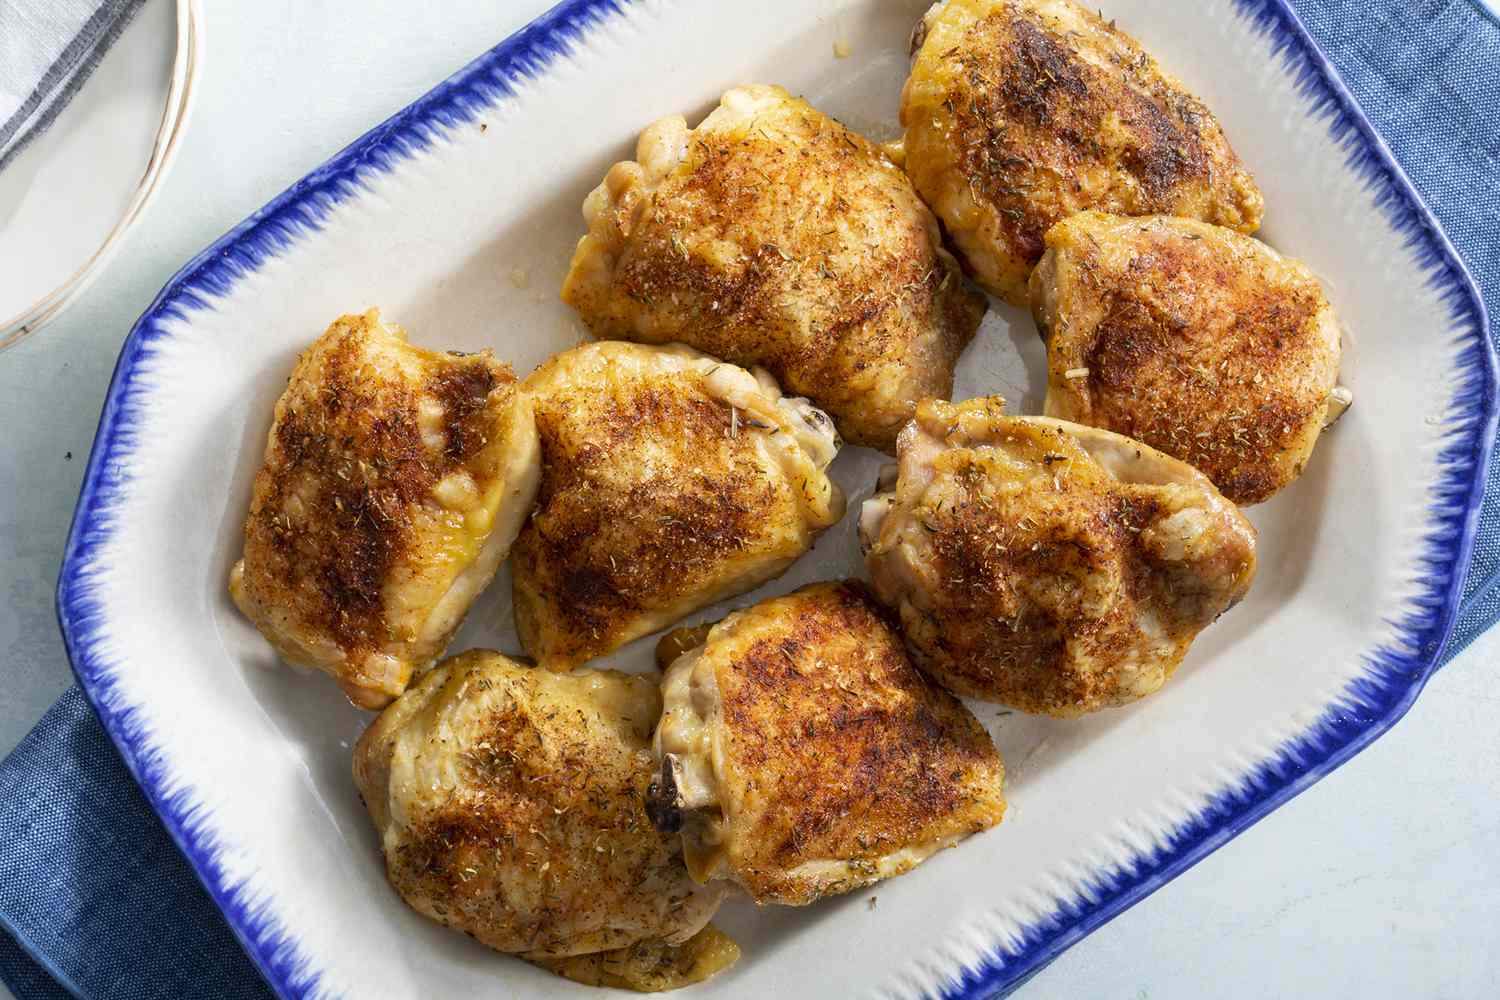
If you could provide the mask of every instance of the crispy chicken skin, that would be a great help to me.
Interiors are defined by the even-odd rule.
[[[950,394],[955,364],[986,311],[984,297],[965,282],[955,260],[943,248],[938,224],[901,171],[873,144],[779,87],[759,85],[729,90],[716,110],[692,131],[681,116],[663,119],[642,132],[635,160],[616,164],[584,204],[589,233],[579,243],[562,294],[596,336],[654,343],[681,341],[738,365],[766,367],[789,392],[808,397],[833,416],[845,440],[889,451],[918,399]]]
[[[1000,822],[1004,811],[1003,764],[989,736],[965,707],[914,669],[893,622],[859,583],[820,583],[732,614],[713,627],[702,644],[679,655],[663,676],[664,713],[654,739],[662,770],[651,790],[648,809],[658,828],[681,831],[688,870],[701,882],[730,878],[759,902],[801,905],[908,871],[935,852]]]
[[[514,374],[487,353],[463,356],[424,350],[408,344],[401,328],[380,322],[378,310],[341,317],[300,358],[277,405],[247,519],[243,557],[232,570],[229,589],[237,605],[286,661],[323,670],[361,707],[382,708],[440,655],[470,605],[502,563],[536,495],[539,473],[538,446],[529,408],[516,392]]]
[[[917,664],[954,692],[1036,713],[1067,717],[1133,701],[1158,690],[1175,670],[1195,636],[1247,592],[1255,570],[1255,530],[1239,511],[1190,466],[1118,434],[1047,418],[1003,416],[1003,401],[996,397],[960,403],[926,401],[901,435],[896,482],[864,504],[859,528],[875,592],[897,610]]]
[[[1073,0],[950,0],[934,5],[916,31],[921,43],[902,96],[901,120],[906,129],[905,165],[919,192],[943,222],[973,275],[989,290],[1013,305],[1025,306],[1027,274],[1043,253],[1043,237],[1052,224],[1090,207],[1126,215],[1158,213],[1199,218],[1249,234],[1259,227],[1264,203],[1258,188],[1228,143],[1214,115],[1130,37]]]
[[[1341,354],[1339,325],[1318,281],[1303,263],[1284,257],[1257,240],[1226,229],[1186,219],[1160,217],[1126,218],[1090,211],[1069,218],[1048,232],[1046,253],[1030,279],[1031,307],[1049,348],[1047,415],[1113,430],[1142,441],[1199,469],[1229,498],[1242,505],[1263,501],[1301,475],[1323,428],[1348,401],[1335,393]]]
[[[492,948],[532,959],[560,959],[606,951],[599,969],[639,980],[654,969],[675,981],[644,988],[666,988],[711,974],[711,938],[692,943],[719,906],[722,892],[695,884],[683,866],[678,843],[654,830],[641,805],[655,765],[648,740],[661,708],[656,680],[603,670],[563,674],[525,666],[492,651],[476,650],[449,659],[426,675],[375,720],[355,745],[354,779],[378,832],[390,883],[413,909]],[[731,962],[738,951],[731,945],[716,952]]]
[[[661,347],[598,341],[559,354],[526,380],[542,445],[543,473],[537,508],[514,545],[514,605],[518,631],[528,652],[549,668],[567,669],[668,625],[699,608],[748,590],[779,574],[812,546],[816,534],[838,520],[844,512],[844,497],[824,472],[838,449],[829,417],[801,400],[783,397],[770,375],[750,372],[679,345]]]

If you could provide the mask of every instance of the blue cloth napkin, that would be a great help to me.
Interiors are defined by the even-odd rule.
[[[1293,0],[1294,7],[1442,224],[1480,288],[1494,327],[1500,327],[1500,21],[1478,0]],[[1444,657],[1449,659],[1500,618],[1500,461],[1492,464],[1462,606]]]
[[[19,1000],[62,1000],[70,995],[87,1000],[181,1000],[188,998],[268,1000],[270,992],[130,776],[79,689],[74,686],[54,706],[0,767],[0,928],[0,975]]]
[[[264,998],[269,994],[212,903],[164,832],[76,689],[64,696],[0,768],[0,930],[0,975],[20,1000],[53,1000],[71,995],[90,1000],[175,1000],[182,997]],[[1500,26],[1473,0],[1294,0],[1297,10],[1438,216],[1481,286],[1492,315],[1500,313],[1500,97]],[[1493,471],[1460,617],[1444,657],[1449,659],[1500,616],[1500,471]]]
[[[141,7],[145,0],[0,0],[0,169],[25,147],[45,132],[91,74],[103,56]]]

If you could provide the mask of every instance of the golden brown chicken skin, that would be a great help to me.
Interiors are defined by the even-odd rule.
[[[512,371],[486,353],[462,356],[414,348],[399,327],[380,322],[378,310],[342,317],[301,356],[278,403],[247,517],[243,558],[233,568],[229,586],[235,602],[285,660],[329,673],[357,705],[378,709],[403,691],[411,677],[438,658],[470,605],[497,571],[533,501],[538,484],[538,447],[529,409],[518,396]]]
[[[1324,426],[1347,405],[1349,397],[1336,388],[1341,356],[1339,323],[1318,281],[1306,266],[1243,234],[1191,220],[1162,217],[1126,218],[1089,211],[1059,223],[1047,235],[1047,251],[1029,281],[1032,309],[1049,348],[1047,415],[1117,431],[1185,461],[1207,475],[1226,496],[1243,506],[1267,499],[1301,475]]]
[[[787,569],[844,510],[843,496],[824,471],[838,449],[829,418],[800,399],[784,398],[769,374],[750,372],[679,345],[662,347],[598,341],[558,355],[526,379],[525,390],[533,404],[545,465],[536,509],[514,545],[514,604],[518,631],[527,650],[546,666],[565,670],[670,624],[701,607],[753,588]]]
[[[705,925],[719,906],[721,891],[696,885],[683,866],[678,843],[654,830],[641,806],[655,764],[648,739],[661,709],[656,679],[603,670],[561,674],[523,665],[494,652],[477,650],[449,659],[422,678],[367,729],[355,748],[353,776],[379,834],[390,883],[413,909],[496,950],[540,961],[566,976],[614,976],[610,984],[654,990],[700,980],[733,960],[739,950]]]
[[[1128,215],[1157,213],[1193,217],[1248,233],[1259,228],[1264,199],[1210,111],[1129,36],[1073,0],[947,0],[934,6],[917,30],[921,40],[902,98],[906,167],[919,192],[943,222],[972,273],[989,290],[1013,305],[1025,305],[1027,276],[1043,251],[1043,236],[1051,226],[1077,211],[1096,209]]]
[[[953,404],[929,400],[901,435],[896,482],[864,504],[859,528],[876,594],[898,612],[909,645],[920,667],[956,693],[1064,718],[1127,703],[1158,690],[1176,669],[1196,635],[1245,594],[1254,575],[1256,533],[1248,521],[1205,477],[1186,464],[1118,434],[1047,418],[1004,416],[998,397]]]
[[[747,86],[727,92],[718,108],[692,131],[680,116],[661,120],[642,132],[635,160],[616,164],[583,206],[590,233],[580,241],[562,293],[596,336],[654,343],[681,341],[736,364],[764,366],[789,392],[808,397],[833,416],[845,440],[887,450],[918,399],[950,393],[956,360],[974,334],[985,309],[984,297],[964,281],[956,262],[943,248],[938,225],[903,173],[873,144],[777,86]]]
[[[664,713],[655,738],[662,766],[648,809],[660,828],[681,831],[688,870],[699,880],[733,879],[759,903],[804,904],[908,871],[937,851],[1000,822],[1004,811],[1003,764],[988,735],[965,707],[914,669],[893,623],[859,583],[821,583],[734,613],[713,627],[702,644],[679,655],[663,676]]]

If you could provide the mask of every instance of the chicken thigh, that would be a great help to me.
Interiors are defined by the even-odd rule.
[[[902,96],[906,168],[921,195],[936,211],[978,282],[1013,305],[1025,305],[1027,275],[1043,253],[1043,235],[1055,222],[1090,207],[1128,215],[1160,213],[1198,218],[1247,233],[1259,228],[1263,198],[1212,114],[1133,39],[1073,0],[944,0],[930,10],[916,32],[921,42]]]
[[[664,712],[654,740],[662,767],[647,806],[659,829],[681,831],[688,871],[701,882],[727,878],[744,887],[757,902],[801,905],[908,871],[935,852],[1000,822],[1004,812],[1003,765],[986,731],[962,704],[922,676],[912,665],[893,623],[858,583],[822,583],[729,615],[678,656],[663,677]]]
[[[1254,573],[1256,533],[1248,521],[1204,476],[1184,463],[1117,434],[1048,418],[1003,416],[1002,401],[994,397],[960,403],[924,402],[900,438],[897,479],[862,508],[860,531],[875,592],[898,611],[917,664],[956,693],[1056,716],[1073,716],[1138,699],[1155,691],[1172,675],[1197,633],[1245,595]]]
[[[615,985],[661,989],[702,978],[734,960],[738,949],[706,925],[721,902],[722,891],[693,882],[683,864],[678,843],[654,830],[641,806],[654,766],[648,738],[661,710],[656,680],[606,670],[561,674],[519,664],[495,652],[476,650],[450,659],[419,680],[366,730],[354,750],[353,777],[379,834],[390,883],[413,909],[498,951],[518,954],[574,978],[615,976]]]
[[[599,341],[557,355],[526,380],[542,445],[543,473],[537,508],[515,542],[514,601],[517,626],[526,649],[545,666],[565,670],[670,624],[702,607],[752,588],[783,572],[844,510],[844,497],[825,473],[838,448],[829,417],[802,400],[783,397],[771,376],[723,363],[680,345],[658,347]]]
[[[596,336],[656,343],[680,341],[737,364],[764,366],[789,391],[809,398],[832,415],[845,439],[889,451],[918,399],[950,393],[956,360],[973,335],[985,310],[984,297],[966,283],[952,257],[943,248],[937,223],[902,172],[873,144],[777,86],[748,86],[726,92],[719,107],[692,131],[681,117],[663,119],[642,132],[635,161],[616,164],[584,205],[589,232],[578,245],[562,294]]]
[[[539,474],[537,439],[529,408],[518,396],[512,371],[485,353],[465,356],[424,350],[408,344],[401,328],[380,322],[378,310],[342,317],[302,355],[276,408],[262,466],[255,479],[242,559],[233,568],[229,585],[234,601],[286,661],[326,671],[363,708],[380,708],[404,690],[413,672],[423,670],[441,654],[464,614],[503,561],[535,497]]]
[[[1127,434],[1196,467],[1237,504],[1253,504],[1267,499],[1301,474],[1325,425],[1348,405],[1349,395],[1336,387],[1341,354],[1339,325],[1319,283],[1306,266],[1243,234],[1191,220],[1162,217],[1124,218],[1090,211],[1065,220],[1047,233],[1047,251],[1030,279],[1031,307],[1048,346],[1049,368],[1046,414]]]

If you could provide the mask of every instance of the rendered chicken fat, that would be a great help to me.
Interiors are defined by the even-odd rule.
[[[679,946],[652,939],[644,940],[625,948],[568,957],[531,959],[533,963],[583,985],[649,992],[670,990],[705,980],[733,964],[739,959],[740,949],[736,942],[710,924]]]

